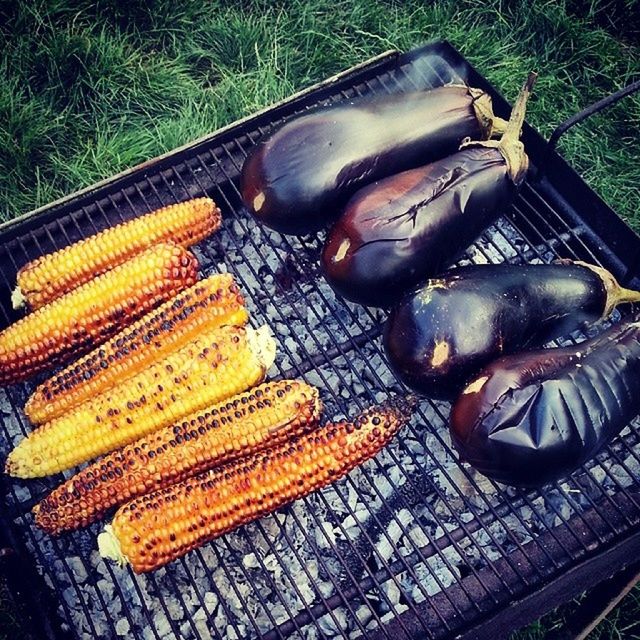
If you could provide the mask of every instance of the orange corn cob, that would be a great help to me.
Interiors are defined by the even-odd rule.
[[[257,331],[240,327],[225,326],[211,330],[186,346],[94,399],[89,400],[63,416],[45,424],[21,441],[8,457],[5,472],[16,477],[38,477],[64,470],[113,450],[174,422],[184,416],[249,388],[262,380],[275,355],[275,344],[265,327]]]
[[[74,407],[134,375],[153,362],[178,349],[204,331],[224,324],[245,325],[248,313],[244,307],[244,301],[231,274],[218,274],[202,280],[145,316],[113,337],[109,341],[58,373],[38,387],[25,406],[25,413],[34,424],[39,424],[58,417]]]
[[[208,408],[110,454],[81,471],[56,489],[34,508],[35,522],[43,529],[52,534],[88,525],[110,508],[138,496],[170,485],[220,464],[280,443],[292,437],[317,428],[321,410],[318,390],[301,381],[284,380],[278,382],[266,383],[217,405]]]
[[[333,482],[382,449],[407,421],[411,412],[410,404],[398,401],[368,409],[354,421],[332,424],[236,462],[206,472],[172,486],[135,499],[118,510],[111,525],[107,525],[98,539],[100,555],[122,562],[129,562],[136,573],[153,570],[221,535]]]
[[[173,297],[180,291],[196,282],[198,275],[198,264],[196,258],[184,248],[170,244],[161,244],[148,250],[21,319],[0,333],[0,384],[14,383],[25,379],[41,371],[66,362],[101,344],[124,327],[161,303]]]
[[[30,308],[36,309],[59,297],[82,284],[122,263],[146,249],[159,243],[170,242],[187,247],[199,241],[219,228],[221,221],[220,211],[210,198],[199,198],[190,201],[168,206],[105,230],[53,253],[45,255],[29,263],[20,269],[17,276],[17,287],[12,297],[14,308],[21,306],[26,302]]]

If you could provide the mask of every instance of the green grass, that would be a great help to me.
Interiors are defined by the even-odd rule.
[[[511,100],[529,69],[540,72],[527,120],[547,136],[557,123],[594,101],[640,76],[640,49],[637,44],[640,0],[597,2],[536,0],[407,2],[372,0],[293,0],[289,2],[209,2],[201,0],[100,1],[38,0],[20,2],[0,1],[0,219],[8,219],[187,142],[388,48],[409,49],[431,39],[447,38]],[[640,229],[640,166],[637,149],[640,142],[640,97],[628,99],[569,133],[559,148],[592,186],[636,228]],[[594,638],[612,637],[640,615],[639,591],[627,599],[631,612],[613,614],[613,626]],[[518,634],[519,639],[543,638],[547,630],[571,613],[569,607]]]
[[[0,218],[8,219],[184,143],[387,48],[408,49],[433,38],[448,38],[511,99],[527,71],[534,68],[541,74],[527,119],[547,136],[557,122],[640,74],[638,48],[630,44],[633,36],[621,41],[610,34],[624,32],[634,5],[640,12],[639,0],[627,1],[628,13],[612,14],[603,3],[533,1],[511,2],[387,2],[364,0],[353,2],[318,1],[211,3],[195,0],[142,2],[40,0],[0,4],[4,45],[0,69]],[[636,227],[640,227],[640,173],[635,146],[639,141],[640,101],[636,97],[572,131],[561,145],[562,151],[598,192]]]

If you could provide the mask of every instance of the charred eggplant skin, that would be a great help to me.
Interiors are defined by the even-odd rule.
[[[388,307],[415,285],[437,274],[450,264],[503,212],[516,193],[516,188],[509,176],[505,159],[497,148],[469,147],[431,164],[387,178],[361,190],[349,202],[344,213],[329,234],[322,254],[321,263],[325,277],[335,291],[349,300],[370,306]]]
[[[337,217],[349,197],[361,186],[375,180],[447,155],[455,151],[464,138],[485,139],[493,127],[492,123],[482,125],[475,111],[480,91],[456,84],[426,91],[406,93],[381,98],[356,100],[348,104],[323,109],[289,121],[258,144],[243,165],[240,182],[242,198],[249,211],[263,224],[282,233],[301,234],[315,232]]]
[[[640,323],[636,321],[616,325],[600,336],[574,346],[506,356],[495,361],[479,373],[467,386],[453,406],[450,419],[451,438],[462,458],[486,476],[506,484],[524,487],[537,487],[564,477],[594,455],[625,427],[640,411]]]
[[[348,205],[345,213],[331,231],[324,248],[321,263],[329,284],[345,298],[370,306],[386,306],[398,300],[402,294],[426,278],[434,276],[454,259],[488,226],[502,213],[515,196],[528,171],[529,161],[520,137],[525,115],[526,105],[537,76],[533,71],[528,76],[514,104],[510,117],[499,140],[475,141],[467,138],[455,154],[422,167],[381,181],[355,195]]]
[[[563,264],[510,265],[473,265],[451,270],[413,290],[392,308],[384,326],[383,343],[386,355],[393,370],[404,383],[415,391],[429,396],[448,399],[455,395],[469,378],[492,360],[500,356],[533,346],[539,346],[548,340],[571,332],[586,322],[593,322],[604,316],[607,305],[607,292],[602,278],[589,267],[573,263]]]

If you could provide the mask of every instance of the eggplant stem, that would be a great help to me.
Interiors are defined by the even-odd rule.
[[[501,144],[507,144],[511,141],[519,141],[520,136],[525,116],[527,103],[534,85],[537,79],[537,72],[530,72],[527,79],[522,88],[514,104],[509,121],[500,141]]]
[[[527,102],[537,78],[537,73],[530,72],[527,79],[520,92],[513,107],[510,118],[506,125],[504,132],[499,140],[474,141],[466,140],[460,145],[460,149],[470,147],[480,146],[498,149],[504,158],[507,166],[507,173],[517,187],[523,182],[529,167],[529,160],[520,137],[525,115]]]
[[[503,135],[509,122],[495,115],[493,111],[491,96],[483,90],[467,86],[467,89],[472,98],[472,105],[477,119],[482,131],[484,138],[487,139]]]
[[[622,287],[618,285],[617,289],[609,293],[612,304],[612,308],[614,308],[620,304],[640,302],[640,291],[637,291]]]
[[[601,319],[608,317],[613,310],[620,304],[640,302],[640,291],[637,291],[622,287],[611,273],[607,269],[581,261],[573,261],[574,264],[578,264],[595,272],[601,278],[606,295],[605,305],[602,314]]]

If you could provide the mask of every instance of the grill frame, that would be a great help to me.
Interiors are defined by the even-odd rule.
[[[468,637],[482,637],[483,628],[495,638],[496,624],[503,633],[540,615],[545,610],[605,577],[608,571],[623,567],[625,558],[632,558],[640,543],[640,534],[632,533],[640,515],[640,502],[635,494],[622,489],[615,498],[567,521],[568,532],[562,537],[559,527],[548,528],[532,541],[506,554],[499,568],[489,561],[486,567],[474,571],[454,585],[401,613],[375,633],[375,637],[418,637],[425,633],[424,620],[453,621],[450,632]],[[55,244],[55,233],[65,240],[74,240],[73,230],[66,229],[60,221],[71,212],[83,220],[87,231],[107,221],[109,208],[128,207],[137,214],[136,200],[140,195],[139,182],[151,174],[150,191],[140,200],[152,209],[154,196],[162,202],[157,190],[170,194],[181,192],[180,166],[215,148],[223,148],[239,138],[239,149],[255,142],[243,132],[261,130],[262,123],[282,117],[356,86],[363,86],[397,67],[414,63],[426,54],[439,56],[475,85],[490,91],[498,114],[507,115],[509,105],[448,43],[435,43],[408,53],[388,52],[310,88],[277,105],[232,124],[211,135],[0,226],[0,243],[11,259],[16,258],[10,250],[17,237],[31,233],[38,250],[45,250],[48,244]],[[626,286],[638,286],[637,271],[640,239],[584,182],[558,154],[550,155],[544,176],[534,187],[525,187],[526,198],[538,198],[542,211],[547,207],[549,237],[539,231],[541,243],[532,245],[532,256],[545,256],[550,246],[568,250],[574,245],[593,254]],[[332,345],[326,357],[336,359],[362,350],[380,331],[373,325],[358,335]],[[522,582],[513,587],[505,582],[510,600],[519,604],[506,608],[506,618],[495,614],[495,609],[506,601],[497,599],[491,585],[501,575],[514,575]],[[526,124],[522,138],[534,165],[546,151],[546,141]],[[314,239],[302,241],[302,253],[293,267],[304,265],[317,276],[314,260],[318,251]],[[471,534],[472,526],[463,526],[454,533],[446,533],[433,544],[434,554],[439,546],[455,546]],[[239,168],[233,152],[220,159],[221,170],[210,175],[235,174]],[[467,621],[462,620],[456,604],[476,598],[476,614]],[[347,594],[339,591],[328,599],[362,599],[366,589],[362,581]],[[280,629],[280,635],[300,629],[311,613],[307,610]],[[311,371],[321,360],[295,364],[281,374],[295,375]],[[12,518],[16,515],[2,505],[0,525],[13,534]],[[10,542],[22,555],[28,565],[32,556],[15,534]],[[56,621],[44,637],[66,637]],[[549,563],[556,566],[545,574],[538,570],[529,575],[522,567],[543,567]],[[511,222],[522,225],[530,216],[516,212]],[[505,517],[495,505],[488,506],[494,521]],[[49,598],[46,586],[36,587],[37,600]],[[560,564],[562,555],[572,553],[572,566]],[[535,492],[518,497],[525,504],[534,500]],[[591,584],[575,579],[577,575],[590,577]],[[627,439],[631,448],[637,441],[632,433]],[[379,570],[377,575],[389,571],[395,576],[392,566]],[[553,594],[553,603],[539,596]],[[276,629],[265,637],[279,637]],[[535,216],[543,215],[531,204]],[[198,194],[198,178],[192,184]],[[526,237],[537,231],[534,224]],[[7,283],[3,284],[2,295],[6,295]],[[324,600],[315,606],[328,606]],[[446,637],[434,632],[433,637]]]

